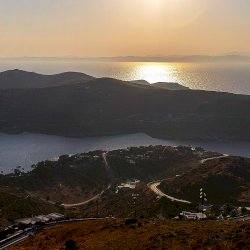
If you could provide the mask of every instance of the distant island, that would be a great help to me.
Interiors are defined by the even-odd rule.
[[[84,83],[98,78],[82,73],[76,72],[67,72],[58,74],[50,75],[45,75],[32,72],[22,71],[24,70],[13,69],[15,70],[11,70],[5,71],[0,73],[0,89],[12,89],[41,88],[45,88],[77,84]],[[151,84],[145,80],[135,80],[133,81],[128,81],[132,84],[139,85],[144,85],[167,89],[170,90],[185,90],[190,89],[177,83],[169,82],[159,82]]]
[[[14,60],[37,61],[43,60],[50,61],[59,61],[63,60],[63,61],[67,60],[72,61],[72,60],[77,61],[100,61],[123,62],[250,62],[250,53],[245,53],[234,52],[220,55],[178,55],[168,56],[164,55],[148,56],[136,56],[132,55],[128,56],[103,57],[79,57],[75,56],[63,57],[10,57],[0,58],[0,60],[5,60],[9,61]]]
[[[184,86],[174,83],[160,83],[150,84],[143,80],[125,81],[109,78],[96,78],[82,73],[70,72],[54,75],[45,75],[17,70],[13,70],[0,73],[0,133],[17,133],[28,132],[75,137],[113,135],[143,132],[154,137],[173,139],[211,139],[250,140],[250,96],[209,91],[191,90]]]

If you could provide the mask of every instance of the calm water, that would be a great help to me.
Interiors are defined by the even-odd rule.
[[[40,161],[48,159],[54,159],[63,154],[72,154],[91,151],[98,149],[109,150],[125,148],[130,146],[165,145],[175,146],[182,145],[188,145],[201,146],[209,150],[243,156],[250,157],[250,142],[237,142],[223,141],[219,142],[203,141],[177,141],[163,140],[152,138],[144,134],[136,134],[106,137],[86,138],[68,138],[57,136],[44,135],[27,133],[15,135],[0,134],[0,171],[7,173],[13,170],[17,166],[22,166],[25,170],[29,170],[31,165]]]
[[[12,60],[0,60],[0,71],[16,68],[40,73],[51,74],[69,71],[76,71],[86,73],[98,77],[111,77],[124,80],[144,79],[152,83],[159,81],[172,82],[176,82],[194,89],[212,90],[246,94],[250,94],[250,63],[176,63],[126,62],[97,62],[95,61],[89,62],[82,60],[57,60],[52,61],[30,60],[25,61],[21,60],[16,61]]]

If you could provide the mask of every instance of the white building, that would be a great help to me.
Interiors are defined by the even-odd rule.
[[[183,211],[183,212],[180,213],[179,218],[185,220],[198,220],[205,219],[208,217],[203,213],[195,213]]]

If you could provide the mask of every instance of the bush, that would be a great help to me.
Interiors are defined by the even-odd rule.
[[[76,242],[73,240],[69,240],[65,242],[65,250],[77,250],[78,248]]]

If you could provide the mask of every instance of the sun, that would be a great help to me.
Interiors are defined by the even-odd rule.
[[[154,7],[160,6],[160,5],[162,2],[162,0],[149,0],[148,3],[149,7],[151,7],[156,6]]]

